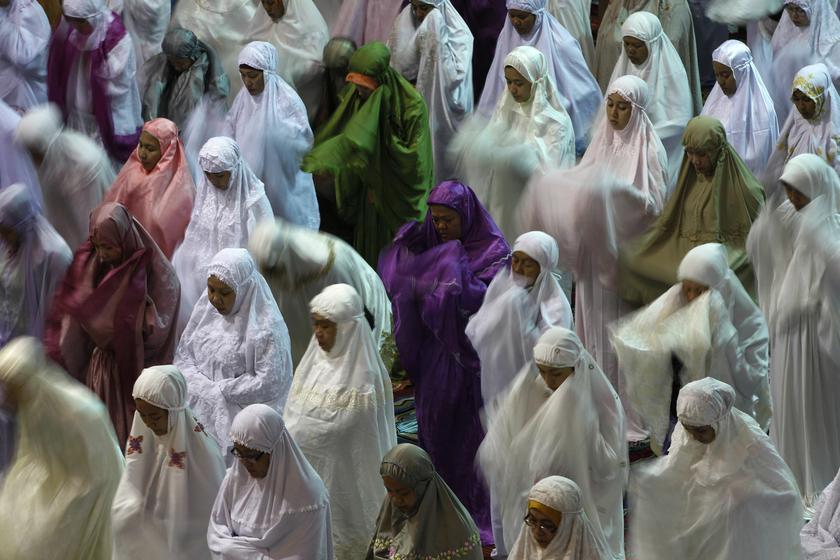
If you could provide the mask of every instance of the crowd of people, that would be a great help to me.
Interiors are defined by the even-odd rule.
[[[840,8],[834,0],[69,0],[0,0],[0,558],[43,560],[333,560],[828,560],[840,558],[840,210]]]

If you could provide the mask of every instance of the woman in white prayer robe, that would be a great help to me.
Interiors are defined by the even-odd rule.
[[[307,119],[306,109],[296,91],[276,73],[278,50],[269,43],[254,40],[243,49],[239,57],[239,72],[246,87],[236,97],[227,116],[225,135],[235,139],[254,173],[261,179],[275,215],[287,221],[317,230],[321,221],[312,176],[300,169],[301,160],[312,146],[313,135]]]
[[[750,48],[738,40],[728,40],[719,46],[712,54],[716,82],[700,114],[717,118],[725,126],[727,139],[753,174],[758,176],[763,172],[774,149],[779,135],[779,126],[773,100],[753,61]]]
[[[14,340],[0,351],[0,383],[5,393],[5,401],[15,408],[17,450],[0,489],[0,540],[3,544],[3,555],[9,558],[45,559],[58,557],[69,560],[112,560],[111,505],[124,465],[108,413],[100,400],[91,392],[47,360],[42,346],[35,338],[23,337]]]
[[[563,27],[577,40],[590,71],[595,71],[595,49],[590,18],[591,0],[548,0],[546,7],[547,12],[554,16]]]
[[[352,286],[361,297],[365,313],[370,315],[375,345],[379,350],[392,332],[392,310],[390,301],[382,281],[374,269],[346,242],[329,234],[293,225],[278,219],[260,223],[251,237],[248,247],[270,287],[290,332],[293,361],[297,365],[309,347],[311,335],[311,320],[309,302],[329,285],[342,283]]]
[[[245,408],[234,418],[230,430],[234,453],[238,460],[228,469],[212,511],[207,537],[213,560],[286,560],[290,559],[333,560],[329,496],[326,487],[288,432],[280,414],[268,406],[256,404]]]
[[[799,530],[802,524],[802,510],[794,477],[770,440],[752,418],[733,407],[735,392],[729,385],[715,379],[705,378],[682,387],[677,400],[678,424],[667,456],[641,463],[633,469],[629,494],[632,514],[629,531],[631,536],[630,553],[635,559],[728,560],[753,558],[765,560],[795,560],[800,558]]]
[[[588,133],[597,112],[600,98],[600,89],[585,60],[579,44],[561,24],[546,9],[546,0],[507,0],[508,16],[498,38],[494,57],[478,105],[478,111],[487,118],[496,110],[505,96],[506,82],[505,68],[508,64],[507,55],[521,46],[531,46],[545,55],[546,69],[558,92],[558,100],[570,117],[574,128],[575,148],[576,153],[584,153],[588,140]]]
[[[681,386],[706,377],[713,377],[730,385],[736,392],[734,407],[755,419],[762,429],[767,430],[770,424],[771,408],[768,380],[769,360],[768,353],[769,341],[767,325],[762,314],[729,266],[725,248],[719,243],[707,243],[691,249],[681,261],[676,275],[679,282],[648,306],[613,326],[612,341],[618,355],[633,410],[640,415],[650,433],[651,447],[657,455],[664,454],[663,446],[669,427],[674,374],[678,375]],[[680,371],[673,371],[672,356],[680,360]]]
[[[840,470],[838,474],[822,493],[816,505],[813,517],[800,532],[803,560],[831,560],[840,557]]]
[[[358,293],[348,284],[335,284],[327,287],[310,302],[313,334],[307,351],[296,370],[284,416],[289,433],[324,482],[329,493],[335,555],[340,560],[362,559],[367,551],[375,526],[380,504],[386,495],[378,471],[383,457],[397,444],[394,415],[393,394],[390,378],[376,346]]]
[[[508,387],[520,370],[529,363],[533,355],[533,348],[542,334],[551,327],[573,328],[572,310],[555,272],[558,261],[557,243],[548,235],[538,230],[519,235],[513,246],[510,265],[500,269],[488,287],[482,305],[467,325],[466,333],[481,362],[481,386],[482,396],[487,412],[493,408],[490,404],[507,393]]]
[[[217,443],[225,449],[228,442],[226,436],[234,416],[246,406],[257,403],[267,404],[280,413],[285,406],[292,379],[292,366],[288,331],[270,291],[247,250],[239,248],[228,248],[220,251],[207,266],[207,287],[204,298],[196,304],[176,350],[174,362],[187,380],[190,407]]]
[[[803,68],[798,71],[790,87],[792,91],[791,100],[795,108],[791,110],[781,130],[776,147],[770,157],[765,172],[764,181],[774,184],[781,175],[786,164],[797,155],[809,153],[819,156],[840,173],[840,156],[838,148],[840,144],[840,96],[832,82],[826,66],[820,62]]]
[[[216,137],[207,141],[199,153],[199,164],[203,174],[198,182],[191,217],[182,243],[173,255],[172,262],[181,284],[181,304],[179,316],[180,328],[187,322],[195,304],[205,291],[207,278],[206,266],[220,250],[230,247],[247,247],[249,239],[259,222],[274,219],[261,181],[256,177],[241,154],[239,146],[232,138]]]
[[[675,180],[679,172],[683,154],[682,135],[686,124],[699,109],[692,110],[692,94],[684,67],[676,50],[667,35],[663,32],[661,23],[656,16],[647,12],[637,12],[629,16],[621,28],[621,34],[625,38],[624,46],[613,71],[610,83],[625,75],[635,75],[647,83],[651,95],[646,111],[667,152],[669,165],[669,177]]]
[[[207,541],[207,529],[213,504],[225,473],[225,464],[219,447],[195,418],[187,402],[187,383],[180,371],[172,364],[144,369],[135,382],[132,395],[137,406],[128,440],[125,446],[126,468],[115,497],[112,510],[115,538],[115,560],[141,560],[149,558],[164,560],[209,560],[210,556]]]
[[[590,521],[583,507],[583,498],[580,487],[571,479],[560,476],[550,476],[539,481],[531,489],[528,495],[525,522],[507,560],[608,560],[612,557],[602,531]]]
[[[747,241],[747,252],[755,270],[759,304],[768,322],[770,337],[770,381],[774,417],[770,433],[781,455],[793,471],[806,505],[811,506],[819,494],[831,481],[840,466],[840,410],[834,397],[840,392],[840,378],[837,374],[837,365],[840,361],[840,299],[837,288],[840,275],[840,178],[822,159],[812,154],[801,154],[788,162],[780,181],[753,225]]]
[[[790,84],[800,69],[807,65],[820,62],[826,65],[831,81],[840,88],[840,19],[834,12],[828,0],[785,0],[785,9],[771,38],[772,62],[770,76],[764,75],[766,80],[771,80],[768,86],[775,102],[780,122],[784,121],[792,111],[788,102]]]
[[[487,435],[479,451],[479,461],[494,495],[501,516],[502,534],[497,533],[498,527],[494,526],[496,546],[512,547],[522,527],[522,507],[533,484],[550,475],[562,475],[574,480],[581,488],[585,510],[591,522],[605,533],[612,559],[624,558],[624,540],[622,499],[627,475],[628,458],[622,406],[609,381],[573,332],[561,327],[553,327],[542,335],[533,350],[534,363],[523,368],[490,424]]]
[[[36,171],[28,154],[15,140],[15,131],[21,120],[20,115],[0,99],[0,189],[16,183],[22,183],[29,188],[32,198],[37,204],[39,210],[43,205],[43,199]]]
[[[0,3],[0,99],[22,114],[33,106],[46,102],[47,98],[46,76],[48,47],[51,35],[51,28],[45,12],[36,0],[6,0]]]
[[[695,33],[691,11],[687,0],[610,0],[601,20],[596,47],[596,77],[603,91],[617,77],[613,71],[624,50],[623,43],[627,34],[624,25],[629,18],[638,13],[647,12],[658,18],[661,23],[661,30],[673,46],[686,74],[683,82],[687,82],[691,98],[686,107],[692,115],[698,114],[702,107]]]
[[[44,105],[32,109],[20,119],[15,134],[16,139],[29,153],[35,165],[43,194],[44,214],[73,251],[89,238],[90,212],[101,203],[104,194],[117,176],[105,150],[85,135],[63,127],[61,113],[54,105]]]
[[[138,89],[141,94],[146,91],[147,77],[146,62],[158,54],[162,52],[162,45],[171,17],[171,2],[167,0],[110,0],[109,4],[114,11],[118,13],[131,37],[135,51]]]
[[[468,184],[473,185],[477,196],[507,238],[512,239],[525,232],[516,219],[516,208],[524,187],[533,175],[554,168],[568,168],[575,164],[574,130],[571,119],[562,104],[543,53],[529,45],[516,48],[505,57],[503,67],[500,71],[509,83],[487,124],[478,115],[463,127],[451,146],[452,157],[457,158],[457,174]]]
[[[473,110],[473,88],[472,73],[473,35],[464,20],[449,0],[416,0],[404,8],[396,20],[387,45],[391,52],[391,66],[412,82],[425,101],[429,114],[434,162],[435,184],[454,177],[454,170],[446,155],[447,148],[462,122]]]
[[[0,243],[2,250],[0,257],[0,348],[14,337],[26,335],[42,337],[46,320],[55,290],[62,280],[66,271],[72,260],[72,252],[55,230],[37,210],[26,187],[21,184],[15,184],[0,191]]]

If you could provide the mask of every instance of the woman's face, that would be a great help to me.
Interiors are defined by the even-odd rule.
[[[94,237],[91,237],[91,243],[99,261],[105,264],[112,265],[116,265],[120,263],[122,259],[122,249],[119,245],[115,245],[107,241],[100,240]]]
[[[797,211],[799,211],[810,203],[811,199],[804,194],[787,183],[781,182],[784,188],[788,199]]]
[[[730,96],[734,95],[738,89],[732,68],[716,61],[713,61],[713,69],[716,81],[725,95]]]
[[[529,508],[528,513],[525,518],[525,523],[529,528],[534,539],[540,548],[546,549],[556,535],[558,528],[557,524],[546,515],[540,511],[534,508]]]
[[[686,157],[689,161],[697,174],[710,178],[714,176],[714,172],[716,167],[716,163],[712,156],[712,154],[704,150],[686,147],[684,151]]]
[[[251,96],[256,96],[262,93],[265,88],[264,74],[262,70],[252,68],[245,65],[240,65],[239,68],[240,75],[244,85]]]
[[[356,84],[356,93],[363,102],[365,101],[373,94],[374,90],[368,87],[364,86],[360,84]]]
[[[216,188],[220,190],[227,190],[230,182],[231,172],[229,171],[225,171],[213,173],[205,171],[203,171],[208,181]]]
[[[142,420],[147,427],[154,432],[156,436],[165,436],[168,432],[168,411],[151,404],[144,400],[137,398],[135,400],[136,409]]]
[[[681,291],[686,303],[690,303],[709,289],[709,287],[694,281],[685,279],[681,281]]]
[[[157,138],[144,130],[140,135],[137,152],[139,160],[144,169],[148,172],[153,170],[162,157],[160,144]]]
[[[312,313],[311,317],[313,328],[313,333],[320,347],[324,352],[328,352],[334,347],[337,334],[337,324],[323,316],[316,313]]]
[[[521,277],[526,279],[525,287],[530,287],[535,283],[541,271],[540,264],[523,251],[515,251],[512,253],[511,266],[511,270]]]
[[[393,507],[408,515],[414,512],[417,504],[417,496],[416,492],[413,488],[402,483],[388,476],[382,476],[383,483],[386,489],[388,497]]]
[[[512,9],[507,11],[509,18],[514,28],[520,36],[528,35],[532,31],[536,21],[536,15],[532,13],[520,10]]]
[[[817,110],[816,102],[798,89],[793,92],[791,99],[796,108],[803,118],[807,120],[813,119],[816,115],[816,108]]]
[[[532,83],[527,80],[524,76],[511,66],[504,67],[504,75],[508,90],[510,94],[517,103],[525,103],[529,101],[531,97],[532,87]]]
[[[179,74],[189,70],[194,62],[192,59],[185,57],[167,56],[167,60],[170,66]]]
[[[792,23],[798,27],[806,27],[810,25],[810,20],[807,12],[800,7],[793,4],[786,4],[785,9]]]
[[[222,315],[227,315],[233,310],[236,298],[235,290],[230,286],[215,276],[210,274],[207,281],[207,289],[208,299],[213,307]]]
[[[703,444],[710,444],[716,439],[716,433],[713,427],[709,426],[692,426],[681,423],[686,432],[695,440]]]
[[[286,9],[283,0],[261,0],[262,5],[265,10],[271,19],[276,22],[282,19],[286,13]]]
[[[625,129],[632,115],[632,104],[618,93],[612,93],[607,97],[606,104],[606,112],[608,120],[613,129],[619,131]]]
[[[442,242],[453,240],[461,239],[461,221],[460,216],[457,211],[445,206],[431,204],[429,207],[434,227]]]
[[[634,65],[638,66],[644,63],[648,59],[649,51],[645,42],[640,39],[630,36],[625,36],[623,39],[624,50],[628,58]]]
[[[411,11],[418,23],[422,23],[426,17],[434,9],[434,6],[420,1],[421,0],[411,0]]]
[[[574,367],[553,367],[536,364],[540,375],[548,388],[553,392],[557,390],[568,378],[574,374]]]
[[[243,466],[251,477],[258,479],[265,478],[268,472],[270,464],[270,454],[268,453],[250,449],[238,443],[234,443],[232,453]]]

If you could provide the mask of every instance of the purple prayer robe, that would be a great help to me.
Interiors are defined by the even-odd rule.
[[[465,334],[467,321],[481,306],[488,285],[499,269],[509,262],[510,248],[499,229],[470,188],[455,181],[446,181],[432,190],[428,198],[428,205],[442,205],[457,211],[461,219],[461,240],[442,242],[435,230],[430,210],[422,223],[410,222],[400,228],[392,244],[383,250],[379,262],[379,271],[393,305],[396,342],[402,364],[410,375],[414,388],[420,443],[430,453],[436,469],[471,513],[485,543],[492,542],[487,489],[475,467],[475,455],[484,435],[479,415],[482,405],[479,358]]]

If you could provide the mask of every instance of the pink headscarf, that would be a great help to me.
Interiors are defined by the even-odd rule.
[[[104,202],[117,202],[124,205],[128,210],[148,231],[167,258],[171,258],[175,249],[183,239],[190,218],[196,189],[186,159],[183,146],[178,136],[178,127],[171,121],[161,117],[145,123],[143,131],[155,137],[160,144],[161,158],[151,172],[145,169],[139,159],[137,149],[133,150],[109,191],[105,195]]]
[[[47,326],[45,341],[49,356],[80,381],[87,382],[88,369],[94,345],[113,354],[118,377],[111,380],[107,395],[100,394],[111,412],[119,436],[124,439],[133,416],[134,408],[131,393],[134,382],[144,367],[171,363],[174,353],[175,329],[180,296],[180,286],[173,268],[150,236],[121,204],[105,203],[91,213],[90,238],[77,249],[72,263],[54,299]],[[122,248],[122,261],[113,268],[97,259],[91,241],[94,237],[99,242]],[[127,417],[114,412],[119,408]],[[92,387],[98,394],[100,388]]]

